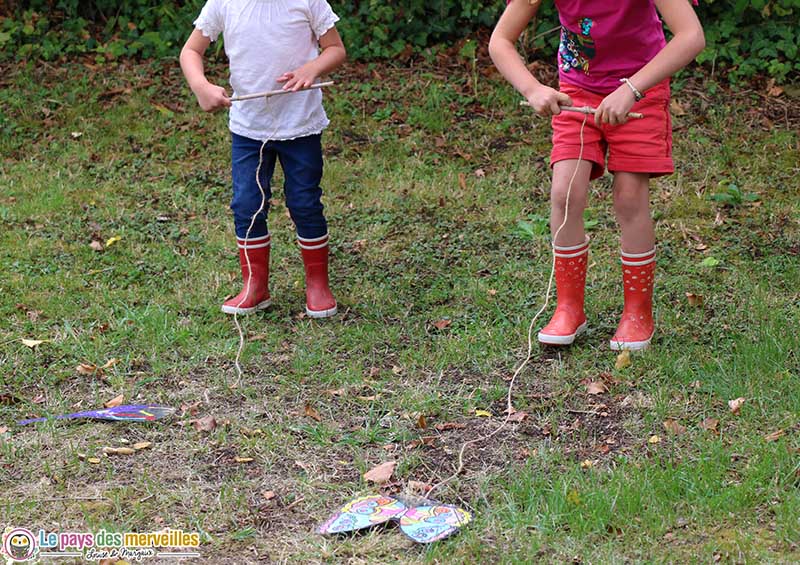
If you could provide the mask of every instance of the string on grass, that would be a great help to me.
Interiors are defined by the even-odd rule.
[[[556,230],[553,237],[552,258],[550,273],[542,307],[538,310],[529,323],[527,335],[527,352],[524,359],[515,370],[509,383],[506,400],[506,416],[499,426],[489,433],[474,439],[468,440],[463,443],[458,454],[458,466],[453,474],[432,486],[426,494],[427,497],[431,497],[432,493],[456,478],[464,471],[464,453],[469,446],[483,442],[498,434],[501,430],[505,429],[514,411],[512,399],[515,384],[518,377],[522,371],[530,362],[533,352],[533,330],[537,321],[541,315],[548,307],[553,284],[556,258],[554,247],[560,233],[566,224],[568,217],[571,192],[583,158],[584,148],[584,131],[586,123],[591,112],[582,112],[584,116],[580,130],[580,149],[574,172],[571,177],[566,192],[566,201],[564,219]]]

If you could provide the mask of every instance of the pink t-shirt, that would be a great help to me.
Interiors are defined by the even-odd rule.
[[[657,13],[653,0],[555,0],[562,28],[558,57],[560,80],[597,93],[610,93],[620,86],[619,78],[632,76],[654,57],[666,44],[662,23]]]

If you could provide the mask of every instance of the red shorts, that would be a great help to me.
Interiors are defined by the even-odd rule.
[[[608,154],[608,171],[613,172],[625,172],[648,173],[654,177],[675,172],[672,157],[672,130],[669,110],[670,90],[668,79],[645,91],[645,98],[635,103],[631,110],[645,115],[642,119],[631,118],[625,124],[613,126],[607,124],[597,125],[592,114],[588,117],[584,130],[584,144],[583,159],[593,162],[591,179],[601,177],[605,171],[606,154]],[[580,131],[584,115],[576,112],[562,112],[552,117],[553,137],[553,148],[551,154],[551,165],[561,160],[576,159],[580,156]],[[568,83],[562,83],[559,90],[569,95],[575,106],[590,106],[596,108],[604,98],[603,94],[594,93]]]

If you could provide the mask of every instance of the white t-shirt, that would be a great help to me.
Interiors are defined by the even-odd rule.
[[[275,80],[284,73],[293,70],[318,56],[318,41],[339,19],[326,0],[208,0],[193,25],[214,42],[222,32],[230,67],[230,83],[235,96],[255,93],[282,88],[282,84]],[[256,140],[274,139],[285,140],[319,133],[330,123],[323,108],[321,88],[308,91],[232,103],[229,126],[234,133]]]

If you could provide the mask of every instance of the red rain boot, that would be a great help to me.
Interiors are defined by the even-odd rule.
[[[328,269],[329,247],[327,234],[319,238],[311,239],[298,238],[305,269],[306,279],[306,312],[309,317],[316,318],[324,318],[334,316],[337,311],[337,304],[329,288]]]
[[[652,311],[652,302],[655,268],[655,249],[646,253],[632,254],[622,252],[621,256],[623,269],[624,295],[624,307],[620,322],[615,334],[610,343],[611,350],[640,350],[648,347],[653,336],[655,327]]]
[[[552,345],[568,345],[573,343],[577,335],[586,330],[587,326],[587,320],[584,311],[584,295],[588,258],[589,238],[584,243],[576,246],[566,247],[554,246],[555,262],[555,277],[557,293],[557,303],[555,311],[550,321],[538,334],[538,339],[540,343]]]
[[[222,311],[229,314],[243,314],[263,309],[269,306],[271,302],[268,289],[270,245],[271,241],[270,234],[262,237],[247,239],[237,239],[244,288],[237,296],[226,301],[222,306]]]

